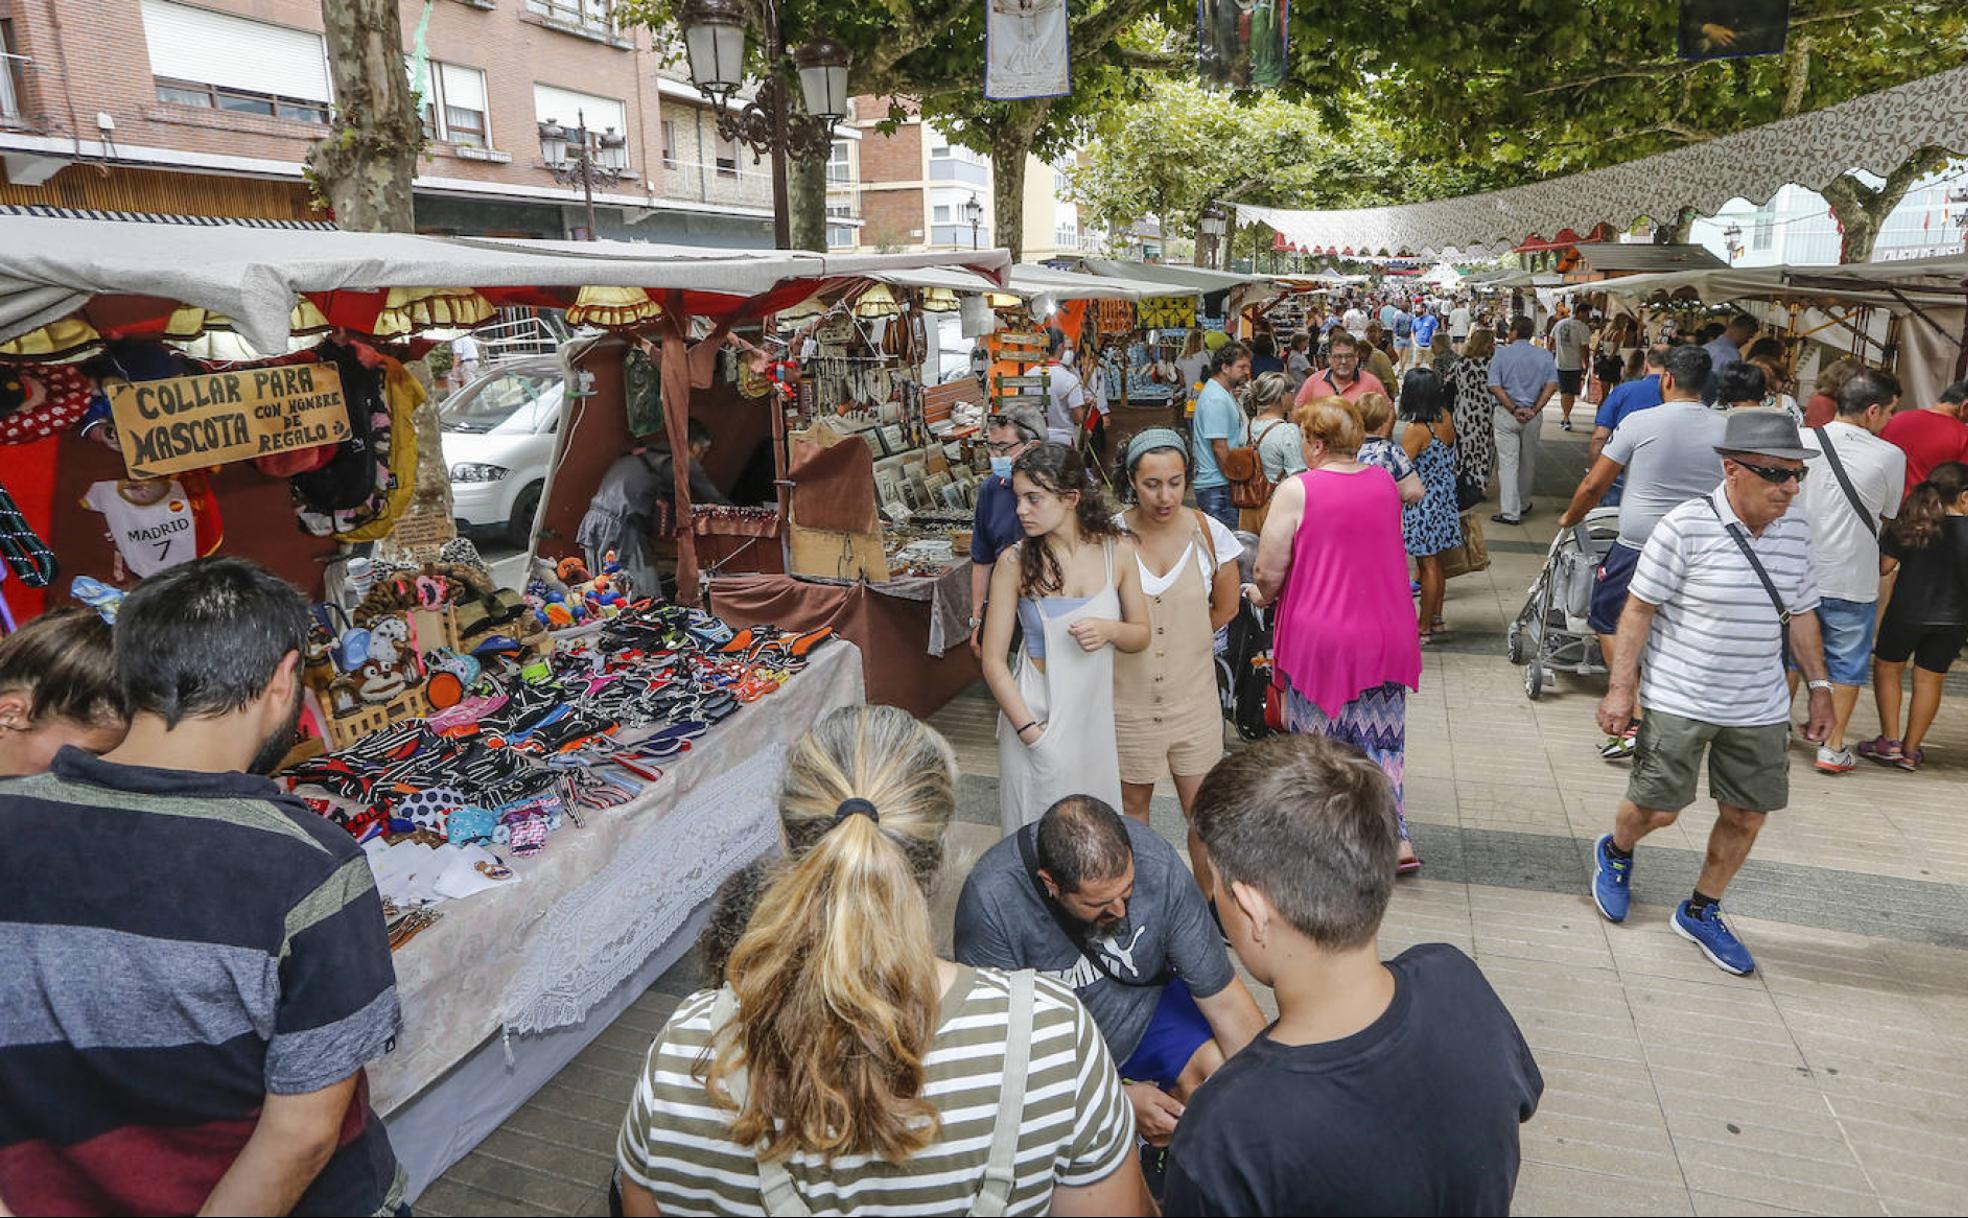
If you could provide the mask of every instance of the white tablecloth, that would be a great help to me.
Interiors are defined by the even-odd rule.
[[[726,877],[777,844],[778,832],[773,800],[785,749],[830,709],[863,702],[862,659],[854,645],[836,640],[815,651],[811,666],[775,693],[717,725],[668,766],[661,780],[624,807],[586,815],[586,827],[563,826],[536,858],[510,860],[525,882],[444,904],[442,919],[394,955],[404,1022],[395,1050],[370,1068],[372,1104],[386,1118],[488,1042],[511,1064],[533,1039],[566,1040],[557,1030],[584,1029],[583,1045],[604,1027],[606,1018],[589,1019],[669,945]],[[407,1165],[420,1157],[398,1146]]]

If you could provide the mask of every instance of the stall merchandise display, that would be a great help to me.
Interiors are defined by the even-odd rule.
[[[589,638],[558,641],[547,658],[523,665],[509,658],[481,665],[475,674],[447,666],[438,674],[457,680],[459,699],[443,709],[390,725],[328,755],[291,766],[282,777],[313,809],[365,843],[384,894],[399,913],[508,882],[500,852],[524,859],[546,848],[553,833],[628,802],[663,774],[663,766],[740,709],[777,691],[833,633],[828,627],[793,636],[762,625],[737,632],[703,611],[644,602],[607,621]],[[367,638],[373,664],[376,625]]]

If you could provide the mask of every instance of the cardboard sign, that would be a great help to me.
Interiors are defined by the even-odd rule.
[[[272,453],[340,442],[349,436],[347,412],[338,370],[329,364],[300,364],[111,385],[108,394],[121,448],[131,478],[143,479],[248,459]]]

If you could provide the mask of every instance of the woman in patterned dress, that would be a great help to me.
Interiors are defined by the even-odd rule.
[[[1479,497],[1485,497],[1496,456],[1491,421],[1496,399],[1491,394],[1487,383],[1490,361],[1495,349],[1494,333],[1485,326],[1473,330],[1448,375],[1447,382],[1452,401],[1454,426],[1458,435],[1456,471],[1458,482],[1475,488]]]
[[[1420,476],[1425,493],[1419,502],[1404,504],[1402,527],[1405,550],[1415,559],[1420,587],[1418,626],[1420,643],[1427,646],[1444,627],[1442,612],[1446,581],[1440,554],[1463,543],[1457,501],[1456,447],[1458,435],[1453,413],[1447,406],[1441,382],[1431,369],[1416,369],[1403,381],[1398,416],[1403,425],[1402,447]]]

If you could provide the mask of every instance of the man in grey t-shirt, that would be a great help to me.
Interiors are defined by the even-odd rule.
[[[1583,480],[1559,523],[1564,528],[1580,522],[1624,471],[1625,481],[1620,503],[1620,536],[1599,567],[1588,620],[1610,665],[1610,649],[1638,557],[1658,521],[1678,504],[1712,491],[1722,478],[1721,460],[1715,450],[1726,428],[1726,415],[1701,403],[1711,375],[1711,358],[1701,347],[1677,346],[1666,350],[1660,385],[1663,404],[1631,414],[1619,423]],[[1608,760],[1631,756],[1634,738],[1631,730],[1601,749]]]
[[[955,917],[955,958],[963,964],[1008,969],[1032,968],[1072,988],[1093,1017],[1123,1076],[1141,1137],[1166,1146],[1190,1092],[1263,1029],[1265,1020],[1234,969],[1205,899],[1174,847],[1147,825],[1125,819],[1098,798],[1071,795],[1056,804],[1036,823],[1001,841],[981,858],[964,884]]]
[[[1591,332],[1587,311],[1582,306],[1577,313],[1560,319],[1550,332],[1555,366],[1558,372],[1562,430],[1571,431],[1571,416],[1576,399],[1581,390]]]

